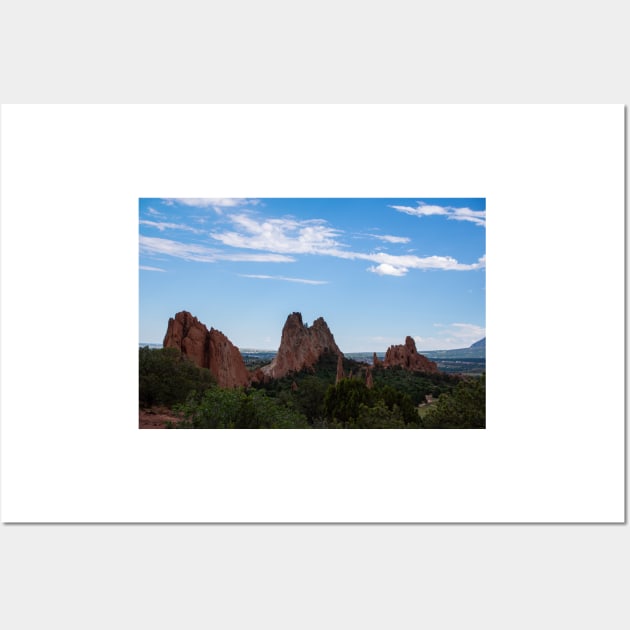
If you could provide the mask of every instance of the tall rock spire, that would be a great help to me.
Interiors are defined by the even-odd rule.
[[[343,356],[335,341],[331,332],[323,318],[316,319],[310,327],[304,324],[301,313],[295,312],[288,316],[282,331],[281,342],[276,356],[270,364],[261,368],[267,378],[281,378],[291,372],[296,372],[313,366],[326,353]]]
[[[368,366],[366,370],[366,387],[369,389],[373,388],[373,384],[372,367]]]
[[[343,360],[342,355],[339,355],[338,358],[337,367],[336,380],[335,384],[338,384],[344,377],[343,364]]]
[[[233,387],[248,386],[250,381],[249,373],[238,348],[220,331],[213,328],[209,329],[188,311],[181,311],[168,321],[167,331],[163,343],[163,347],[174,347],[181,351],[183,355],[193,362],[199,367],[208,368],[220,387]]]

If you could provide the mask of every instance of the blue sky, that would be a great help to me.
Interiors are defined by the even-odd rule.
[[[195,199],[139,199],[140,266],[140,342],[162,343],[169,316],[186,309],[209,327],[220,329],[239,348],[277,349],[287,315],[299,310],[308,325],[321,315],[326,320],[342,352],[383,351],[391,344],[403,343],[407,335],[414,337],[419,350],[463,348],[485,336],[485,199],[361,198],[323,199]]]

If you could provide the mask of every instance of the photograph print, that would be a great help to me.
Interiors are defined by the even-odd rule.
[[[139,199],[139,428],[152,429],[486,429],[485,362],[485,235],[486,211],[484,198],[143,198]]]

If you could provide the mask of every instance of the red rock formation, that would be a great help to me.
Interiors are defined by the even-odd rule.
[[[269,380],[263,372],[261,368],[257,368],[254,372],[250,372],[250,384],[257,383],[262,383]]]
[[[199,367],[208,367],[207,348],[206,339],[209,331],[198,319],[185,310],[176,314],[174,318],[169,318],[166,334],[163,343],[163,347],[173,347],[179,350]]]
[[[407,370],[412,371],[434,373],[439,372],[437,364],[417,352],[415,342],[412,337],[407,336],[404,345],[393,345],[388,348],[383,363],[383,367],[388,367],[399,366]]]
[[[373,367],[382,366],[382,362],[377,356],[376,352],[374,352],[373,355]]]
[[[366,375],[366,387],[369,389],[373,388],[373,381],[372,368],[373,367],[369,366],[366,369],[367,374]]]
[[[188,358],[200,367],[208,368],[220,387],[236,387],[250,385],[250,376],[239,351],[223,333],[213,328],[208,330],[206,326],[188,312],[182,311],[169,320],[163,346],[177,348]]]
[[[240,352],[222,332],[211,328],[209,335],[209,366],[210,372],[214,375],[217,380],[217,384],[222,387],[236,387],[249,385],[250,380],[248,371],[245,365]]]
[[[304,325],[301,314],[297,311],[289,315],[283,328],[280,345],[277,355],[270,364],[261,368],[267,378],[280,378],[291,372],[296,372],[313,366],[324,353],[342,354],[336,344],[332,334],[323,318],[319,318],[314,321],[311,327]]]
[[[340,354],[338,357],[336,380],[335,384],[337,384],[344,378],[343,363],[343,356]]]

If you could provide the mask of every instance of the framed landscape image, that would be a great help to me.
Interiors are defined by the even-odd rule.
[[[624,106],[615,105],[44,105],[2,106],[2,392],[1,489],[3,522],[180,523],[619,523],[625,520],[624,203]],[[139,430],[139,426],[191,428],[233,427],[239,430]]]
[[[144,198],[139,200],[140,308],[139,390],[140,428],[258,429],[262,428],[309,429],[485,429],[485,198]]]

